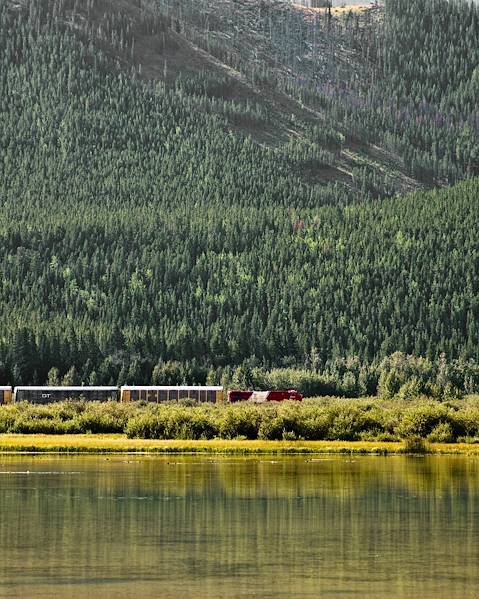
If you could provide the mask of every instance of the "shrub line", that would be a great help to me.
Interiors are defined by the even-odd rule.
[[[301,404],[294,402],[263,406],[251,404],[229,405],[198,405],[130,403],[112,403],[64,402],[43,406],[21,403],[0,407],[0,434],[43,434],[59,436],[89,434],[124,434],[128,439],[185,441],[192,440],[242,440],[300,442],[322,441],[330,443],[337,441],[348,441],[376,443],[405,441],[414,453],[423,453],[427,451],[426,443],[479,443],[479,397],[445,402],[422,399],[411,401],[387,401],[375,399],[359,399],[353,400],[325,398],[305,401]]]

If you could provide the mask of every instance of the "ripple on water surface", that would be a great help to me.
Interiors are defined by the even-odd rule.
[[[205,599],[354,597],[365,598],[476,599],[479,586],[479,458],[461,456],[397,457],[268,458],[144,457],[130,461],[123,458],[87,457],[14,456],[0,458],[0,531],[0,598],[164,598],[200,597]]]

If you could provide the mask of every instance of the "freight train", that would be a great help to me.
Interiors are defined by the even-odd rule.
[[[154,403],[173,402],[189,399],[203,403],[223,403],[223,387],[219,386],[122,386],[121,388],[114,386],[109,387],[105,386],[20,386],[15,388],[9,387],[0,387],[0,405],[24,401],[35,404],[48,404],[68,400],[80,400],[101,402],[114,401],[128,402],[133,401],[146,401]]]
[[[224,403],[224,390],[222,386],[125,386],[119,387],[67,386],[58,387],[48,386],[20,386],[13,388],[9,386],[0,386],[0,405],[24,401],[34,404],[48,404],[68,400],[79,400],[103,402],[110,401],[119,401],[123,402],[142,401],[154,403],[177,402],[188,399],[199,403]],[[295,401],[301,401],[304,397],[296,391],[270,391],[262,392],[237,390],[228,392],[227,399],[229,403],[236,403],[240,401],[246,401],[256,403],[279,402],[288,400]]]

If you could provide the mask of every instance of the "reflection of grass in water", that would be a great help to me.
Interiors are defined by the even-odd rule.
[[[284,498],[293,499],[312,497],[333,498],[342,502],[371,493],[371,489],[386,490],[394,494],[409,494],[416,497],[426,497],[432,494],[467,493],[473,496],[477,487],[479,461],[474,456],[479,456],[479,446],[430,444],[430,452],[464,453],[464,457],[429,455],[418,457],[393,457],[404,451],[406,443],[343,442],[223,441],[164,441],[128,439],[122,435],[67,435],[62,437],[43,435],[1,435],[0,440],[0,451],[27,451],[99,454],[97,453],[116,453],[118,458],[110,457],[111,469],[120,467],[137,481],[142,490],[154,493],[160,489],[170,495],[182,497],[210,493],[212,488],[219,488],[225,496],[253,499],[257,497]],[[142,452],[149,453],[149,457],[130,460],[119,456],[124,453]],[[373,457],[372,453],[387,455],[392,457]],[[168,468],[167,474],[159,476],[162,468]],[[114,476],[107,484],[116,484]],[[42,459],[63,459],[46,456]],[[155,453],[159,459],[150,459]]]
[[[405,439],[401,452],[407,454],[426,454],[430,452],[430,448],[423,438],[417,436],[413,436]]]

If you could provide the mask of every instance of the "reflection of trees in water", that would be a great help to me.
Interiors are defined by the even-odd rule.
[[[36,568],[46,576],[100,578],[137,580],[139,596],[153,583],[177,580],[176,596],[186,596],[201,579],[201,597],[217,597],[218,583],[230,589],[232,598],[235,583],[267,579],[271,593],[304,593],[323,588],[340,589],[352,575],[351,561],[364,568],[355,585],[368,584],[366,572],[375,573],[377,584],[390,584],[390,572],[401,572],[397,584],[418,585],[401,569],[402,559],[424,560],[424,549],[450,551],[452,561],[461,559],[470,576],[478,576],[479,550],[474,522],[479,496],[477,459],[445,457],[408,458],[404,457],[307,460],[303,459],[204,459],[170,456],[166,459],[125,458],[53,460],[27,466],[31,470],[70,470],[78,474],[40,476],[34,474],[5,478],[1,502],[0,537],[0,559],[9,568],[16,560],[19,568]],[[428,555],[428,569],[440,577],[440,566]],[[460,598],[460,584],[449,596]]]
[[[296,459],[263,456],[256,458],[226,458],[218,457],[198,459],[179,456],[169,458],[167,462],[152,459],[141,463],[134,474],[135,487],[151,493],[170,493],[184,497],[206,496],[213,493],[221,493],[228,497],[250,498],[266,498],[327,497],[337,500],[346,500],[367,495],[373,487],[381,489],[387,494],[407,493],[428,498],[432,493],[445,494],[478,496],[479,459],[452,456],[406,457],[391,456],[387,457],[303,457]],[[107,477],[105,481],[110,492],[114,492],[118,482],[117,477]]]
[[[74,469],[82,471],[81,484],[90,493],[101,493],[107,496],[118,496],[124,489],[129,496],[133,493],[157,496],[171,495],[193,498],[220,494],[228,497],[249,498],[265,498],[328,497],[336,500],[347,499],[368,494],[372,488],[381,488],[386,494],[402,492],[427,497],[434,493],[442,495],[446,492],[452,496],[478,495],[479,461],[478,457],[450,456],[402,457],[398,456],[378,457],[374,456],[316,456],[285,458],[265,455],[245,458],[228,456],[195,457],[175,456],[149,458],[137,457],[130,460],[122,458],[77,458],[73,459]],[[44,458],[38,465],[47,472],[72,468],[72,463],[62,458]],[[78,476],[65,476],[72,493],[79,481]],[[32,465],[27,459],[25,471]],[[8,467],[9,460],[3,466]]]

